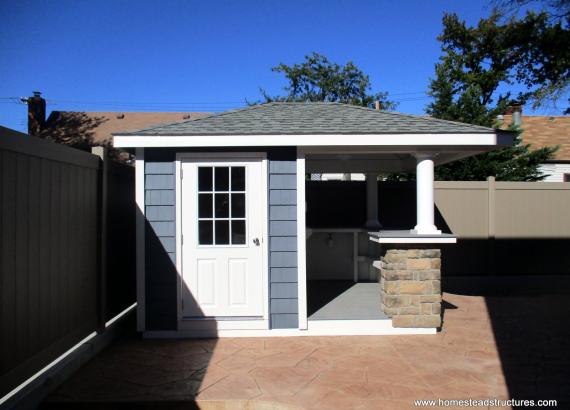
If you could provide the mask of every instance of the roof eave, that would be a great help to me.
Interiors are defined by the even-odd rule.
[[[499,147],[513,145],[515,133],[497,130],[492,132],[456,133],[404,133],[382,134],[297,134],[231,135],[222,134],[218,135],[150,135],[114,134],[114,147],[123,148],[146,148],[189,147],[218,147],[291,146],[428,146],[462,146],[471,147],[476,146]]]

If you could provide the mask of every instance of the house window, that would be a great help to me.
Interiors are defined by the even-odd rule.
[[[199,166],[198,171],[198,245],[244,245],[246,241],[246,173],[245,166],[233,166],[207,167]]]

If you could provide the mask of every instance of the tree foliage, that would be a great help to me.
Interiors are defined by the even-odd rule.
[[[513,103],[513,98],[510,92],[498,92],[502,88],[530,78],[528,73],[532,70],[535,76],[542,71],[541,64],[524,64],[527,46],[516,47],[522,37],[528,39],[537,34],[534,16],[528,17],[533,21],[512,21],[507,24],[501,24],[501,15],[496,12],[486,19],[481,19],[476,27],[469,27],[454,14],[445,14],[443,20],[443,32],[438,38],[442,45],[443,54],[435,68],[435,77],[430,81],[429,94],[435,99],[427,107],[426,112],[436,118],[463,122],[490,127],[497,126],[497,116],[504,113],[509,104]],[[538,171],[538,165],[546,160],[551,159],[556,148],[544,148],[532,151],[528,145],[523,145],[519,137],[515,146],[484,154],[451,163],[436,168],[436,178],[442,180],[482,180],[489,176],[495,176],[500,180],[523,181],[533,181],[542,179]],[[518,99],[530,98],[527,94],[519,94]]]
[[[515,69],[516,79],[527,87],[527,91],[522,93],[520,98],[532,103],[533,108],[553,104],[570,92],[570,0],[499,0],[494,3],[505,18],[505,25],[513,34],[509,42],[515,56]],[[520,12],[522,7],[539,6],[541,12],[527,12],[524,18],[516,20],[516,14]],[[564,113],[570,114],[570,99],[568,99],[569,106]]]
[[[281,96],[269,96],[265,90],[261,90],[265,102],[278,101],[309,101],[338,102],[362,106],[372,107],[375,101],[379,101],[382,109],[389,110],[396,108],[396,103],[389,100],[387,92],[381,92],[371,93],[371,85],[369,77],[351,61],[347,62],[344,66],[329,61],[327,57],[313,52],[312,54],[306,55],[301,63],[290,65],[282,63],[272,69],[272,71],[284,74],[289,84],[283,88],[287,95]]]

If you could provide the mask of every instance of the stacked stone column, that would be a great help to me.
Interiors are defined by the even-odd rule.
[[[436,328],[441,326],[441,253],[439,249],[422,249],[415,245],[410,248],[404,248],[399,244],[397,249],[388,249],[381,259],[380,268],[381,309],[391,318],[393,326],[403,328]]]

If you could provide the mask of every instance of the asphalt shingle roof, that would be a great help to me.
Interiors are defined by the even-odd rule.
[[[396,134],[400,133],[433,134],[468,133],[492,133],[497,131],[491,128],[418,116],[376,110],[347,104],[315,102],[272,102],[236,110],[228,111],[204,117],[122,133],[114,133],[114,135],[241,135],[312,134]]]

